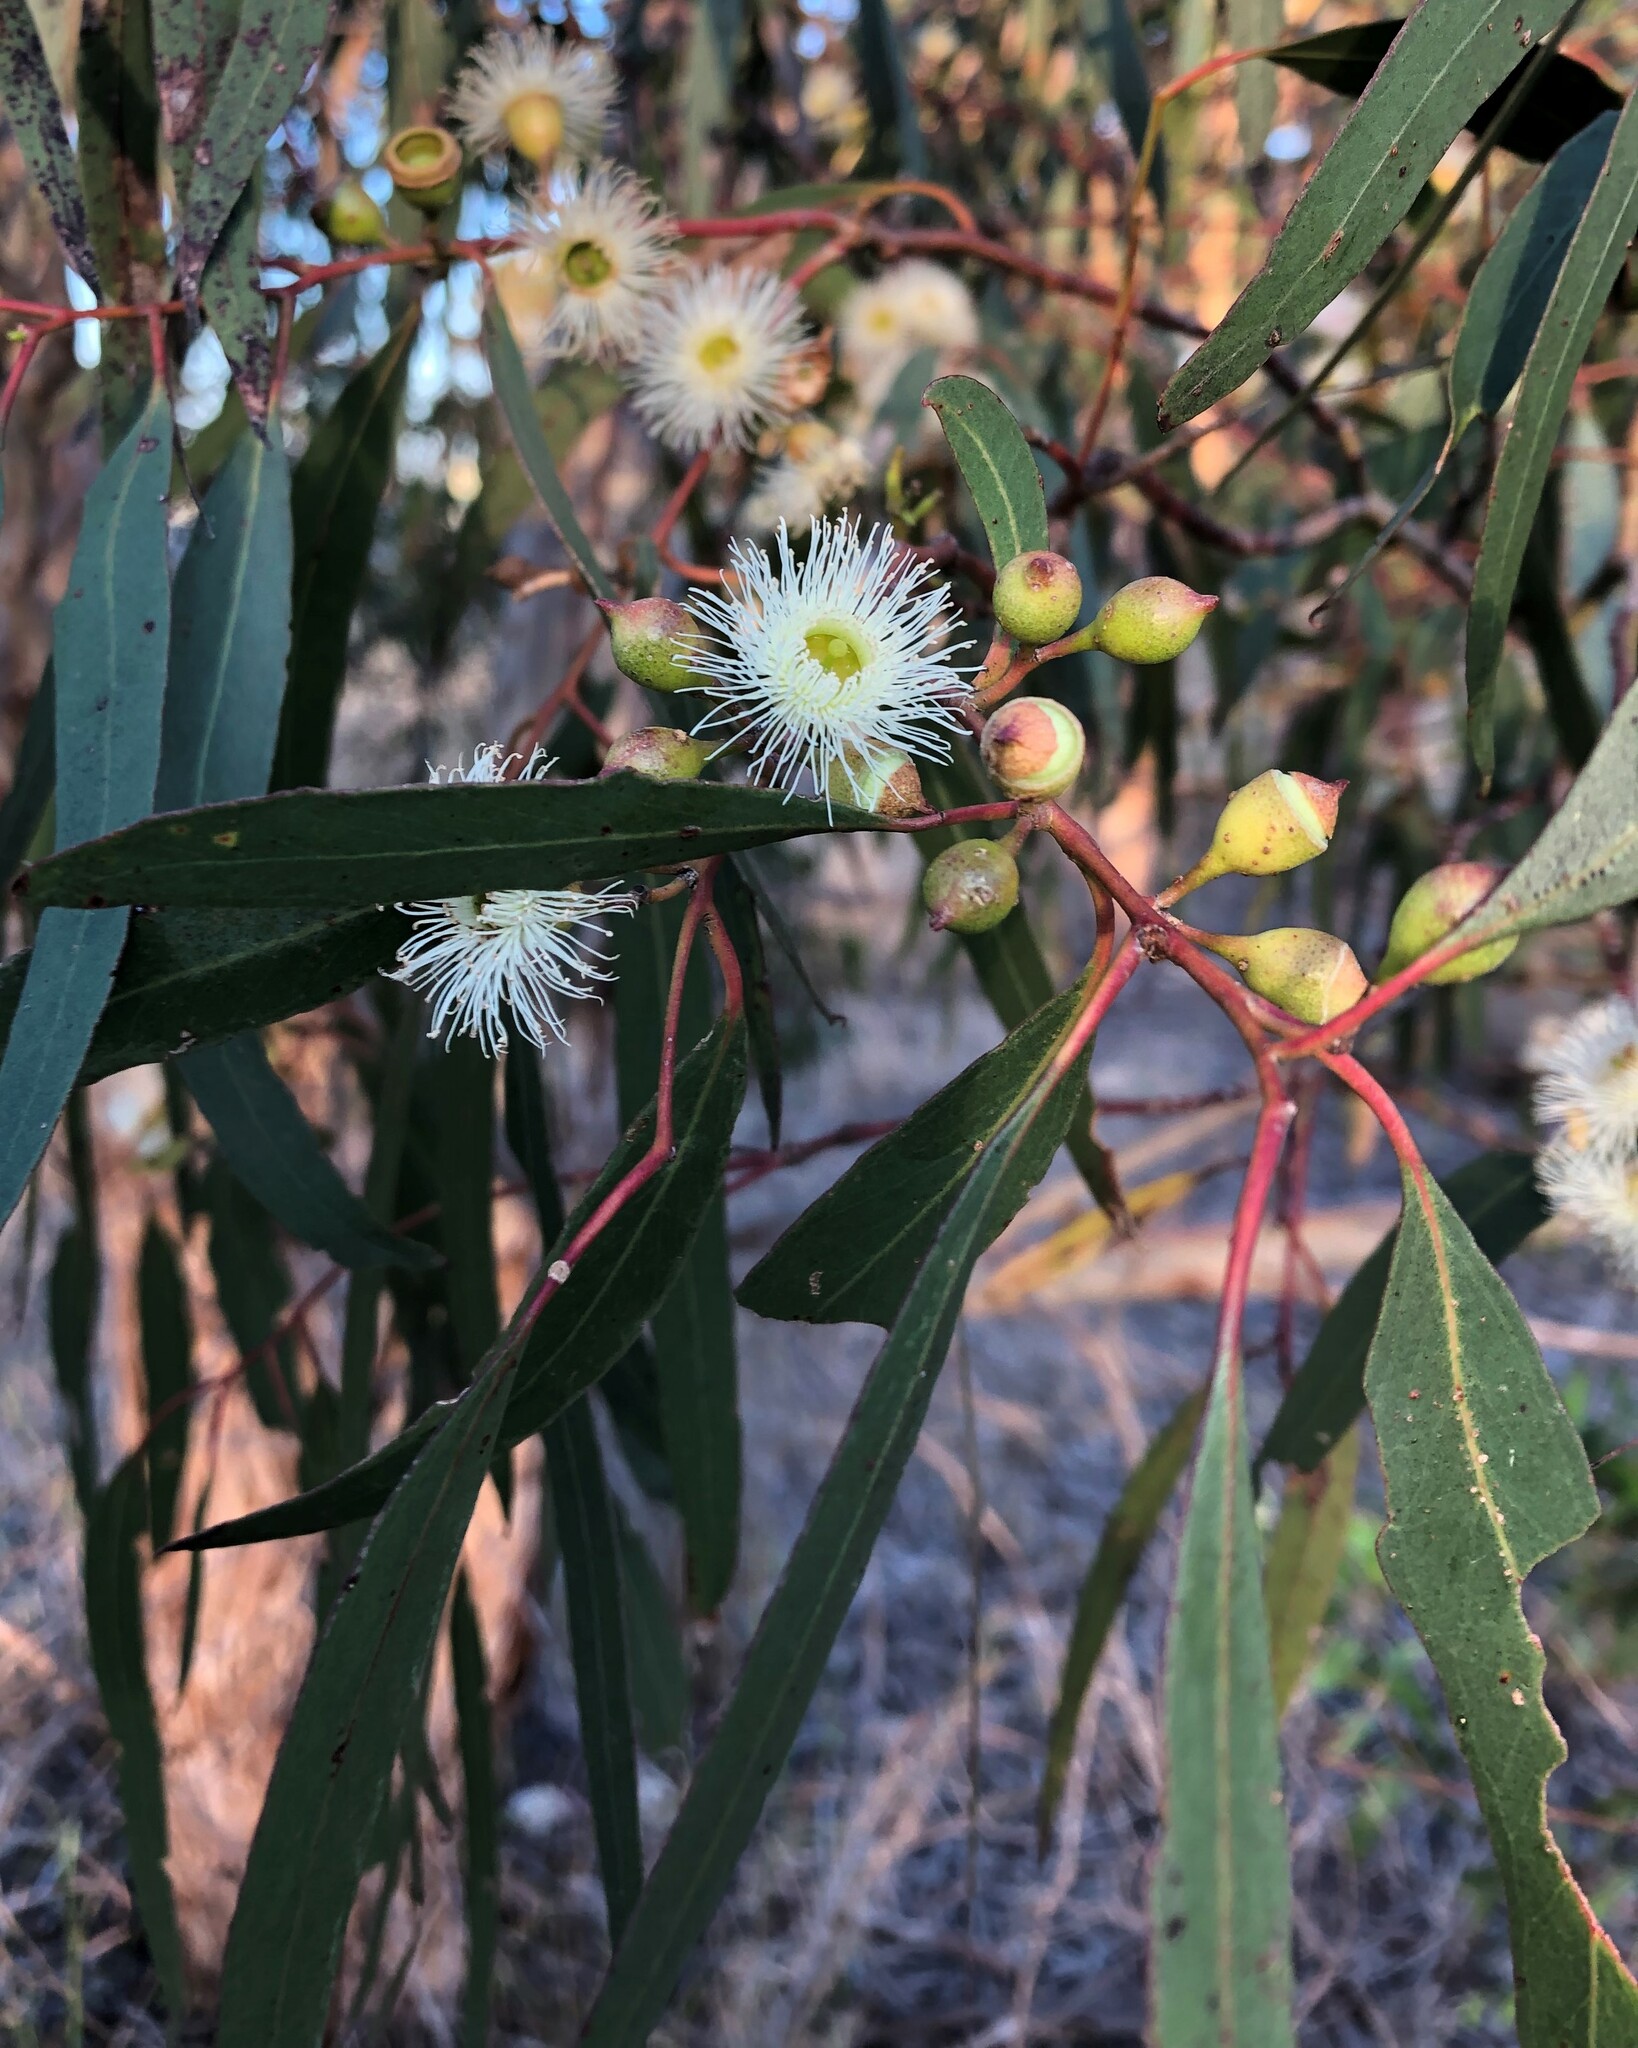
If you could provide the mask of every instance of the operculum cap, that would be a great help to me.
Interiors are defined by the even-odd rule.
[[[1237,967],[1253,992],[1274,1003],[1302,1023],[1324,1026],[1353,1006],[1365,993],[1369,984],[1351,948],[1331,934],[1308,928],[1282,927],[1251,935],[1220,937],[1198,934],[1199,943]]]
[[[923,877],[922,893],[933,930],[950,929],[967,936],[985,932],[1000,924],[1016,905],[1019,891],[1018,867],[1011,853],[997,841],[968,840],[946,849],[929,865]]]
[[[1160,663],[1175,659],[1194,642],[1206,617],[1219,603],[1217,596],[1200,593],[1176,578],[1153,576],[1130,582],[1111,596],[1097,614],[1092,626],[1092,645],[1120,661],[1139,665]]]
[[[1079,615],[1082,602],[1082,581],[1076,566],[1068,558],[1049,550],[1033,550],[1016,555],[999,570],[993,592],[993,608],[997,625],[1015,639],[1029,645],[1044,645],[1067,634]]]
[[[600,603],[609,627],[612,655],[621,672],[645,687],[664,693],[699,687],[700,678],[688,664],[684,656],[701,645],[698,630],[686,609],[673,600],[652,596],[622,604]]]
[[[1043,697],[1020,697],[1004,703],[987,719],[981,738],[981,755],[992,778],[1004,795],[1021,799],[1052,799],[1069,789],[1082,771],[1086,749],[1085,732],[1078,719],[1061,704]]]
[[[1491,892],[1506,871],[1500,864],[1475,861],[1449,863],[1433,869],[1413,883],[1396,908],[1389,930],[1387,945],[1376,979],[1386,981],[1440,944]],[[1466,983],[1495,969],[1511,954],[1517,943],[1516,934],[1490,942],[1451,961],[1423,977],[1428,986]]]
[[[622,736],[611,743],[601,774],[631,772],[656,781],[686,781],[698,778],[711,755],[708,745],[679,728],[649,727]]]

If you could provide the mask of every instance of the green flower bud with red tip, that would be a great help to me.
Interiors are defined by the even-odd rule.
[[[1072,713],[1052,699],[1023,696],[1004,703],[987,720],[981,738],[981,754],[992,779],[1005,795],[1022,799],[1045,799],[1059,796],[1075,782],[1084,764],[1086,748],[1085,731]]]
[[[700,687],[701,678],[685,662],[684,653],[701,645],[696,623],[680,604],[665,598],[651,597],[623,604],[599,602],[609,625],[612,656],[623,674],[647,688],[664,693]]]
[[[316,213],[319,224],[332,243],[339,247],[378,247],[389,239],[388,223],[380,207],[358,179],[347,176],[339,182]]]
[[[1017,866],[1012,854],[997,841],[967,839],[945,850],[929,865],[923,877],[922,894],[934,930],[949,929],[968,936],[988,931],[1000,924],[1016,905],[1020,888]]]
[[[918,815],[929,809],[914,760],[900,749],[883,749],[867,757],[851,744],[829,765],[824,792],[831,803],[862,809],[886,819],[900,819]]]
[[[1026,645],[1043,645],[1061,638],[1074,626],[1082,605],[1082,582],[1078,571],[1070,559],[1049,550],[1037,550],[1019,554],[1000,568],[993,590],[993,613],[1000,629]]]
[[[710,757],[710,747],[682,729],[650,726],[618,738],[611,744],[601,772],[604,776],[630,771],[651,780],[669,782],[697,779]]]
[[[1262,877],[1290,871],[1323,853],[1330,843],[1346,782],[1329,783],[1305,774],[1271,768],[1232,794],[1218,819],[1209,849],[1176,886],[1174,897],[1226,874]]]
[[[1182,654],[1195,640],[1206,617],[1218,605],[1218,597],[1196,592],[1176,578],[1153,576],[1130,582],[1106,601],[1090,627],[1090,644],[1120,661],[1141,665],[1167,662]]]
[[[1342,941],[1323,931],[1285,926],[1253,935],[1226,937],[1198,935],[1198,942],[1239,969],[1251,990],[1310,1026],[1327,1024],[1353,1006],[1367,992],[1368,982],[1352,950]]]
[[[1391,921],[1386,950],[1375,979],[1385,982],[1435,947],[1489,895],[1506,871],[1499,864],[1477,861],[1450,863],[1433,869],[1416,881],[1401,900]],[[1490,942],[1460,956],[1424,977],[1426,985],[1464,984],[1485,974],[1502,964],[1518,944],[1516,934]]]
[[[399,194],[430,218],[443,212],[459,191],[463,160],[461,146],[454,135],[439,126],[421,125],[398,130],[387,143],[382,160]]]

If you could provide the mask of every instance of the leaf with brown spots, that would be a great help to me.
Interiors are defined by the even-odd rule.
[[[83,278],[95,289],[99,281],[87,230],[84,200],[56,86],[29,6],[21,4],[0,9],[0,100],[26,162],[45,199],[62,246]]]

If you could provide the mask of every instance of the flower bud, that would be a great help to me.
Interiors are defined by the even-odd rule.
[[[1035,550],[1017,555],[1000,569],[994,586],[993,609],[997,625],[1014,639],[1029,645],[1043,645],[1068,634],[1080,613],[1083,588],[1078,570],[1068,558],[1048,550]]]
[[[1076,780],[1085,761],[1086,737],[1079,720],[1061,704],[1048,698],[1022,697],[1003,703],[987,720],[981,738],[981,755],[992,778],[1006,796],[1018,798],[1053,798],[1067,790]]]
[[[1198,593],[1176,578],[1153,576],[1131,582],[1111,596],[1097,614],[1092,627],[1092,644],[1117,660],[1133,664],[1159,663],[1175,659],[1194,642],[1207,615],[1218,606],[1219,598]]]
[[[564,120],[561,106],[556,98],[546,92],[530,91],[516,95],[506,103],[501,119],[508,139],[520,155],[540,168],[549,165],[561,146],[564,134]]]
[[[832,803],[858,807],[885,819],[900,819],[924,813],[928,807],[916,766],[908,754],[896,749],[881,749],[868,756],[849,743],[841,756],[831,761],[826,777],[825,794]]]
[[[1453,863],[1434,868],[1416,881],[1400,901],[1391,922],[1387,945],[1376,979],[1386,981],[1439,944],[1493,889],[1506,870],[1499,864],[1478,861]],[[1518,942],[1515,934],[1473,949],[1424,977],[1428,985],[1462,984],[1492,971],[1510,955]]]
[[[708,745],[680,728],[649,727],[621,736],[610,745],[601,773],[605,776],[621,772],[632,772],[654,781],[686,781],[698,778],[711,754]]]
[[[1199,942],[1237,967],[1252,990],[1309,1025],[1325,1025],[1355,1004],[1366,992],[1368,983],[1352,950],[1342,941],[1323,931],[1285,926],[1253,935],[1217,938],[1200,935]]]
[[[949,929],[968,936],[988,931],[1000,924],[1017,903],[1019,884],[1017,865],[1011,853],[1000,842],[978,839],[962,841],[940,853],[929,865],[923,877],[922,893],[933,930]]]
[[[1269,769],[1232,794],[1219,816],[1209,848],[1184,880],[1190,889],[1223,875],[1266,876],[1288,871],[1322,854],[1330,843],[1345,782],[1329,783],[1305,774]]]
[[[332,243],[339,247],[376,247],[389,240],[388,224],[380,207],[358,179],[347,176],[339,182],[316,212],[319,224]]]
[[[623,673],[643,686],[664,693],[699,687],[700,678],[682,659],[684,651],[700,644],[697,629],[687,610],[672,600],[654,597],[621,604],[599,603],[609,624],[613,659]]]
[[[399,194],[430,218],[442,212],[458,193],[462,163],[461,147],[455,137],[442,127],[423,125],[398,130],[387,143],[382,159]]]

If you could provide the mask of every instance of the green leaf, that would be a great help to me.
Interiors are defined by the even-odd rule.
[[[1064,1032],[1021,1081],[1010,1117],[993,1133],[925,1258],[868,1378],[748,1651],[735,1689],[646,1885],[581,2038],[588,2048],[625,2048],[645,2040],[662,2013],[688,1953],[710,1920],[793,1741],[861,1578],[916,1441],[961,1309],[967,1280],[978,1257],[1050,1164],[1081,1085],[1081,1061],[1068,1055]]]
[[[336,711],[345,675],[349,629],[364,579],[379,505],[391,473],[394,438],[411,344],[418,330],[419,308],[413,305],[397,322],[383,348],[354,374],[332,409],[318,425],[291,479],[290,504],[293,538],[289,671],[270,786],[280,789],[323,783],[327,772]]]
[[[1535,85],[1508,123],[1502,147],[1518,157],[1537,162],[1549,161],[1571,137],[1605,113],[1619,109],[1622,96],[1589,65],[1555,50],[1540,68]],[[1402,17],[1361,21],[1284,45],[1273,54],[1273,61],[1330,91],[1357,99],[1365,90],[1404,24]],[[1475,137],[1482,138],[1499,116],[1514,81],[1510,75],[1478,108],[1465,125]]]
[[[1365,1409],[1365,1361],[1377,1322],[1398,1231],[1390,1231],[1352,1276],[1323,1321],[1300,1368],[1284,1396],[1257,1457],[1258,1468],[1270,1462],[1292,1465],[1306,1474],[1316,1471]],[[1504,1259],[1547,1219],[1549,1207],[1536,1186],[1532,1154],[1494,1150],[1469,1162],[1442,1181],[1441,1188],[1491,1261]]]
[[[258,438],[266,436],[275,357],[270,303],[262,289],[263,271],[260,247],[264,175],[261,163],[236,201],[206,266],[200,286],[200,302],[232,369],[235,387]]]
[[[780,1141],[783,1092],[782,1060],[770,978],[755,893],[737,863],[726,858],[718,872],[713,901],[739,961],[744,983],[744,1001],[751,1056],[768,1130],[768,1144],[776,1149]]]
[[[887,0],[859,0],[851,37],[857,55],[868,120],[868,138],[861,164],[862,170],[887,172],[913,178],[928,176],[927,154],[914,93],[907,74],[898,29]]]
[[[1470,604],[1466,656],[1469,741],[1481,773],[1487,780],[1494,770],[1494,691],[1520,567],[1577,371],[1638,226],[1638,96],[1633,97],[1618,118],[1597,180],[1564,256],[1522,376],[1518,401],[1493,477]]]
[[[1019,1028],[963,1071],[860,1157],[822,1196],[794,1221],[740,1284],[737,1295],[744,1308],[779,1321],[893,1323],[919,1270],[961,1192],[1017,1109],[1019,1092],[1086,998],[1079,983],[1049,1001]],[[998,1213],[997,1232],[1011,1219]]]
[[[495,1339],[500,1323],[492,1226],[492,1194],[494,1151],[494,1067],[475,1038],[458,1038],[434,1055],[433,1070],[436,1113],[432,1132],[437,1194],[442,1205],[437,1234],[447,1262],[446,1281],[452,1331],[463,1374],[468,1377]]]
[[[970,377],[952,374],[930,384],[923,400],[937,415],[979,513],[997,570],[1021,553],[1048,548],[1049,538],[1043,484],[1032,452],[1010,410],[991,388]]]
[[[291,1295],[289,1274],[275,1239],[273,1219],[220,1157],[213,1159],[204,1176],[203,1203],[209,1219],[209,1257],[221,1314],[246,1365],[246,1384],[261,1423],[270,1430],[297,1431],[301,1422],[294,1398],[294,1352],[287,1335],[274,1342],[275,1332]]]
[[[1561,558],[1558,477],[1548,474],[1520,563],[1512,618],[1530,648],[1552,726],[1566,760],[1577,770],[1586,764],[1598,740],[1602,718],[1587,689],[1574,637],[1559,592]]]
[[[149,1526],[143,1456],[136,1452],[119,1467],[94,1504],[87,1524],[84,1569],[87,1632],[93,1669],[118,1758],[119,1796],[125,1820],[131,1888],[174,2032],[186,2014],[183,1955],[167,1864],[168,1844],[162,1757],[147,1673],[137,1545]]]
[[[686,1748],[691,1699],[688,1669],[668,1592],[645,1542],[631,1524],[615,1496],[612,1501],[616,1524],[622,1612],[625,1618],[632,1712],[638,1738],[645,1753],[656,1757]]]
[[[1290,1870],[1259,1546],[1247,1460],[1242,1377],[1237,1332],[1216,1360],[1180,1543],[1165,1659],[1166,1821],[1151,1888],[1153,2035],[1158,2048],[1285,2048],[1293,2043]]]
[[[1235,89],[1242,154],[1249,165],[1262,156],[1277,104],[1278,82],[1274,73],[1263,60],[1240,64],[1235,73]],[[1261,48],[1277,43],[1284,30],[1284,0],[1226,0],[1226,30],[1228,46],[1234,50]]]
[[[177,1062],[185,1083],[215,1133],[220,1152],[241,1182],[289,1233],[348,1267],[390,1265],[424,1269],[436,1261],[429,1249],[387,1229],[348,1188],[323,1150],[286,1084],[274,1071],[256,1033],[246,1033],[217,1045],[188,1052]]]
[[[1038,1840],[1043,1857],[1049,1845],[1075,1745],[1081,1711],[1107,1637],[1159,1522],[1186,1471],[1209,1391],[1204,1385],[1185,1397],[1153,1438],[1129,1476],[1104,1525],[1094,1557],[1081,1586],[1067,1646],[1059,1693],[1049,1724],[1037,1814]]]
[[[155,74],[159,88],[160,110],[176,194],[177,216],[185,215],[188,186],[194,168],[193,149],[232,51],[240,14],[240,0],[150,0]]]
[[[1546,1825],[1544,1788],[1568,1752],[1542,1698],[1545,1656],[1520,1604],[1523,1582],[1533,1568],[1582,1534],[1598,1516],[1598,1500],[1582,1445],[1517,1305],[1446,1198],[1422,1171],[1405,1172],[1404,1213],[1367,1369],[1367,1386],[1383,1467],[1389,1517],[1376,1545],[1385,1578],[1417,1629],[1439,1676],[1457,1739],[1469,1766],[1507,1900],[1521,2048],[1582,2048],[1638,2041],[1638,1989],[1596,1921]]]
[[[193,168],[187,180],[176,266],[183,300],[193,302],[207,261],[235,203],[259,165],[264,147],[295,100],[324,41],[329,14],[327,0],[244,0],[231,46],[191,155]]]
[[[94,291],[98,289],[98,276],[87,230],[84,201],[72,147],[64,124],[62,107],[31,8],[26,4],[0,8],[0,100],[29,170],[44,197],[60,241],[77,270]]]
[[[315,1648],[276,1759],[249,1855],[223,1959],[218,2048],[296,2048],[321,2041],[349,1913],[425,1677],[461,1547],[482,1483],[496,1452],[519,1349],[516,1325],[506,1333],[384,1506]]]
[[[263,793],[267,788],[285,684],[289,639],[291,540],[288,470],[280,445],[243,432],[205,497],[173,586],[171,647],[156,809],[164,813]]]
[[[138,1269],[138,1311],[148,1419],[147,1460],[152,1539],[156,1551],[171,1539],[186,1450],[190,1410],[192,1335],[188,1298],[171,1236],[157,1218],[150,1216],[143,1236]]]
[[[874,818],[839,806],[828,819],[825,803],[741,786],[651,783],[630,775],[572,783],[465,784],[356,791],[296,791],[159,818],[29,868],[17,885],[35,907],[123,902],[281,908],[309,904],[331,909],[452,896],[513,887],[547,888],[662,866],[834,829],[872,829]]]
[[[1501,86],[1518,63],[1518,54],[1557,27],[1571,0],[1424,0],[1403,28],[1345,125],[1300,194],[1260,271],[1208,337],[1171,380],[1162,396],[1161,419],[1171,427],[1191,420],[1246,381],[1280,343],[1294,341],[1322,309],[1350,284],[1407,213],[1443,154],[1482,100]]]
[[[589,1399],[582,1395],[544,1430],[553,1512],[563,1564],[580,1732],[611,1938],[618,1945],[643,1882],[643,1857],[637,1798],[636,1762],[616,1526],[606,1485]]]
[[[91,488],[64,598],[56,608],[54,645],[58,844],[69,845],[119,827],[150,809],[158,760],[169,614],[164,507],[169,487],[171,418],[164,392],[156,390]],[[10,1214],[43,1152],[96,1029],[124,939],[128,912],[43,916],[0,1070],[0,1219]]]
[[[48,1326],[56,1386],[64,1407],[66,1446],[77,1499],[83,1516],[91,1514],[99,1466],[97,1422],[91,1376],[92,1349],[100,1303],[101,1269],[96,1178],[84,1097],[71,1097],[65,1111],[75,1215],[56,1248],[48,1288]]]
[[[1351,1427],[1314,1475],[1292,1475],[1287,1482],[1265,1566],[1264,1593],[1268,1616],[1275,1709],[1282,1717],[1310,1658],[1314,1636],[1324,1623],[1343,1560],[1352,1513],[1361,1451],[1360,1430]]]
[[[1135,28],[1127,0],[1081,0],[1081,46],[1117,110],[1134,162],[1141,160],[1151,109],[1151,98],[1142,44]],[[1167,195],[1165,153],[1157,146],[1147,179],[1157,205],[1164,211]]]
[[[490,1990],[498,1938],[499,1898],[498,1798],[484,1650],[476,1611],[464,1571],[457,1578],[451,1609],[452,1671],[463,1779],[465,1842],[463,1884],[467,1926],[467,1954],[460,2023],[460,2048],[485,2048],[489,2038]]]
[[[82,11],[75,83],[77,164],[91,249],[95,257],[99,294],[106,304],[165,296],[168,268],[158,180],[160,138],[147,0],[106,0],[102,6]],[[122,431],[151,365],[148,338],[143,321],[104,323],[101,366],[105,425]]]
[[[0,890],[7,888],[34,840],[51,798],[55,775],[55,691],[53,666],[48,660],[29,708],[8,791],[0,804]]]
[[[486,352],[495,391],[519,457],[566,552],[594,596],[611,601],[619,595],[599,563],[558,474],[535,405],[533,391],[504,310],[497,297],[491,296],[483,312]]]

